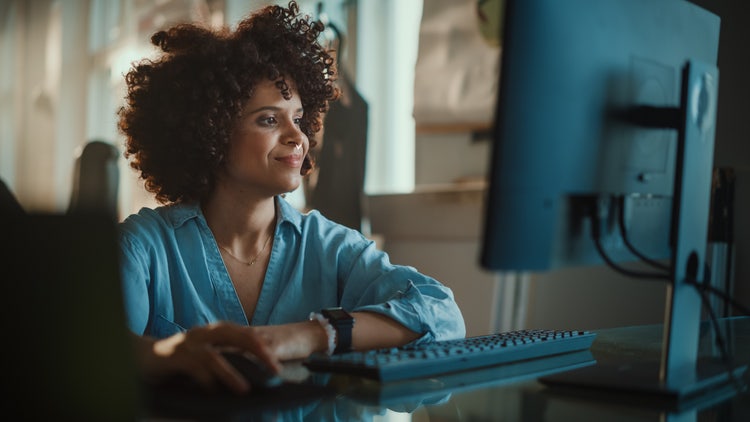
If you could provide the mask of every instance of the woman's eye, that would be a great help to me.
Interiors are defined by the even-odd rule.
[[[294,121],[295,125],[299,126],[300,125],[302,121],[302,117],[298,117],[294,118]]]
[[[260,124],[267,126],[271,126],[276,124],[277,123],[276,118],[272,116],[267,116],[269,117],[263,117],[259,119]]]

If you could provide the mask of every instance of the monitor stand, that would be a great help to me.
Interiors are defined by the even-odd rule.
[[[640,116],[649,115],[647,119],[630,123],[675,129],[679,132],[672,218],[673,263],[666,304],[661,361],[648,363],[630,362],[614,365],[598,363],[589,367],[541,378],[542,382],[550,386],[586,391],[625,393],[678,408],[708,403],[734,395],[738,388],[736,383],[747,367],[734,367],[715,359],[697,359],[701,320],[701,298],[693,282],[704,283],[704,269],[712,175],[716,103],[718,90],[718,69],[713,65],[689,60],[683,70],[680,106],[676,108],[652,108],[656,113],[642,113],[650,107],[638,107]]]

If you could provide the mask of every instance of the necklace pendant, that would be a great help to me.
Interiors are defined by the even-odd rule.
[[[226,253],[237,262],[244,264],[249,267],[254,265],[258,259],[265,250],[270,240],[273,236],[273,232],[266,240],[262,248],[261,249],[252,261],[246,261],[242,260],[233,254],[231,251],[220,244],[217,243],[217,246]]]

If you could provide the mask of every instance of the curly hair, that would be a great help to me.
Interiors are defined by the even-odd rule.
[[[324,26],[307,16],[300,16],[297,4],[292,0],[287,7],[267,6],[241,21],[234,32],[225,28],[213,30],[193,24],[181,24],[154,34],[150,41],[163,51],[157,60],[141,60],[124,76],[128,89],[125,105],[118,112],[118,127],[125,136],[125,156],[131,160],[130,166],[140,173],[146,188],[161,203],[199,201],[206,198],[213,188],[217,172],[226,162],[232,128],[258,83],[264,80],[277,81],[276,85],[286,100],[292,97],[287,80],[294,82],[304,109],[301,129],[310,139],[310,150],[316,145],[312,136],[321,129],[323,113],[327,111],[329,101],[335,100],[340,93],[335,86],[336,71],[333,57],[316,41]],[[301,169],[302,176],[308,174],[315,163],[309,153]]]

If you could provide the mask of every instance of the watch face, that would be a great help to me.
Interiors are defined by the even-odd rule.
[[[326,315],[335,320],[344,320],[353,318],[347,313],[347,312],[340,308],[334,308],[330,309],[326,309],[325,312]]]

